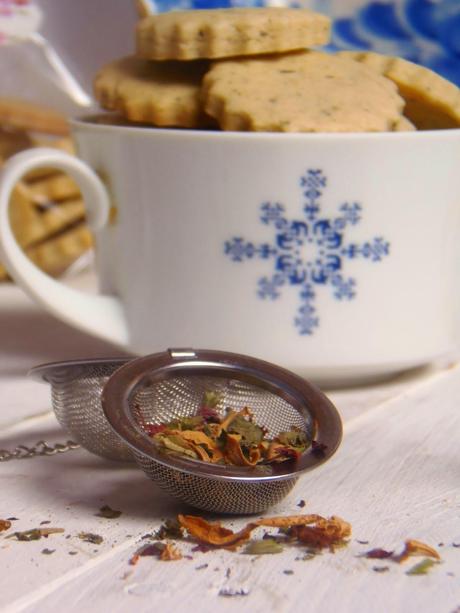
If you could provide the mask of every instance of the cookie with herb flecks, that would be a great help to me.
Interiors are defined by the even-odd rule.
[[[209,65],[207,61],[181,62],[172,61],[160,62],[145,60],[134,57],[125,57],[102,68],[97,75],[94,82],[95,96],[103,108],[118,112],[127,120],[159,126],[192,128],[208,126],[211,122],[209,118],[203,113],[200,102],[200,88],[202,78]]]
[[[397,86],[400,94],[406,102],[404,114],[419,130],[447,129],[460,127],[460,89],[455,85],[438,74],[423,66],[418,65],[404,59],[368,52],[343,51],[339,53],[342,57],[353,60],[369,67],[394,82]]]
[[[326,44],[329,40],[330,32],[330,21],[327,16],[304,9],[273,7],[264,8],[239,8],[181,11],[172,11],[150,16],[140,21],[137,28],[137,56],[145,58],[160,60],[170,59],[185,60],[201,58],[218,58],[283,52]]]
[[[205,111],[215,118],[223,130],[252,131],[308,132],[343,132],[388,131],[394,130],[401,120],[404,101],[400,96],[394,83],[371,69],[351,59],[317,51],[304,51],[289,54],[227,60],[213,63],[203,80],[203,100]]]

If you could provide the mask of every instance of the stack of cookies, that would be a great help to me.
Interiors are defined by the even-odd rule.
[[[240,131],[291,132],[375,132],[424,130],[454,128],[460,126],[460,89],[428,69],[404,60],[371,53],[349,52],[330,53],[320,49],[329,42],[330,22],[326,16],[305,9],[283,8],[235,8],[229,9],[178,11],[149,16],[140,20],[136,32],[136,55],[120,59],[102,68],[97,75],[94,84],[95,96],[104,109],[117,112],[125,120],[153,126]]]
[[[93,242],[85,221],[85,209],[79,189],[72,179],[63,173],[54,169],[40,169],[29,174],[16,184],[10,204],[10,216],[12,228],[18,242],[32,261],[47,273],[56,276],[62,274],[76,259],[90,248]],[[11,155],[33,147],[46,146],[74,153],[73,144],[69,136],[68,125],[65,117],[55,111],[20,100],[0,97],[0,168]],[[9,275],[0,263],[0,280],[5,280]]]

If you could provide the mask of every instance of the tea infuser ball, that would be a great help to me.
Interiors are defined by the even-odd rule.
[[[131,451],[135,460],[149,478],[178,500],[208,511],[226,513],[259,513],[284,498],[302,473],[315,468],[330,458],[340,444],[342,433],[341,419],[334,405],[317,387],[291,372],[272,364],[249,356],[213,350],[171,349],[165,352],[131,360],[114,372],[104,387],[102,395],[102,406],[107,419],[117,436]],[[239,410],[249,406],[256,423],[265,428],[271,437],[294,428],[302,429],[314,444],[303,453],[298,460],[272,465],[242,467],[214,464],[164,452],[159,448],[146,431],[145,425],[164,424],[183,417],[195,415],[200,407],[205,392],[215,391],[219,399],[217,410],[223,416],[227,407]]]

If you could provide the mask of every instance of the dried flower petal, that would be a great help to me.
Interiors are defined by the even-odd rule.
[[[288,460],[297,460],[302,453],[293,447],[289,447],[276,441],[274,441],[269,444],[266,457],[267,461],[275,463],[284,462]]]
[[[186,441],[180,436],[176,434],[169,434],[167,430],[164,432],[159,433],[154,436],[154,439],[160,448],[189,457],[193,459],[200,459],[200,457],[193,445]]]
[[[164,431],[166,429],[166,425],[164,424],[151,424],[143,423],[142,426],[144,430],[149,436],[153,437],[157,434]]]
[[[151,544],[145,545],[138,549],[129,560],[129,565],[135,565],[139,561],[140,557],[154,556],[163,561],[169,561],[182,559],[182,553],[171,543],[156,542]]]
[[[337,517],[333,516],[329,519],[323,518],[319,518],[313,526],[307,525],[301,525],[297,524],[290,527],[288,532],[288,536],[308,545],[317,548],[323,548],[328,547],[332,552],[335,546],[345,543],[344,539],[350,536],[351,532],[351,527],[349,523]]]
[[[364,553],[363,556],[364,557],[371,559],[383,559],[390,558],[392,557],[394,552],[393,551],[389,551],[379,548],[375,548]]]
[[[395,560],[401,563],[408,559],[411,556],[424,556],[435,559],[439,560],[441,559],[439,553],[435,549],[428,545],[422,542],[417,540],[412,539],[406,541],[403,552],[394,558]]]
[[[176,433],[182,437],[187,442],[193,446],[193,450],[199,455],[201,460],[215,463],[223,459],[223,454],[214,440],[201,431],[188,430]],[[205,448],[203,450],[201,446]]]
[[[261,455],[258,448],[250,448],[248,457],[244,454],[241,445],[241,437],[237,434],[227,434],[224,451],[225,457],[229,464],[236,466],[255,466],[260,461]]]
[[[236,533],[224,527],[219,523],[211,523],[197,516],[183,515],[178,516],[179,523],[189,534],[200,542],[217,547],[221,547],[233,549],[239,546],[248,540],[252,531],[256,528],[262,526],[284,528],[287,532],[288,537],[316,548],[328,547],[332,550],[334,546],[344,543],[344,539],[351,535],[351,525],[335,515],[327,519],[317,515],[310,515],[299,515],[284,517],[263,518],[247,524],[243,529]]]
[[[189,534],[200,542],[218,547],[231,548],[236,548],[248,540],[251,532],[258,525],[254,523],[250,523],[240,531],[236,533],[224,527],[219,523],[211,523],[197,516],[185,515],[178,515],[178,520],[182,527],[186,529]]]
[[[164,548],[160,555],[160,560],[165,561],[173,561],[182,559],[182,555],[180,551],[171,543],[167,543]]]

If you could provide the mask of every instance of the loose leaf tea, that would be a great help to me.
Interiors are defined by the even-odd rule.
[[[153,535],[156,539],[160,540],[169,539],[179,539],[183,537],[183,530],[179,523],[177,519],[167,519],[160,527],[157,532]]]
[[[253,541],[248,544],[245,549],[244,553],[254,555],[276,554],[282,552],[283,548],[282,544],[271,538],[257,541]]]
[[[425,558],[425,559],[415,565],[405,573],[410,576],[421,575],[426,575],[431,568],[435,565],[439,563],[434,560],[429,558]]]
[[[19,541],[29,541],[38,540],[43,537],[47,538],[50,534],[63,533],[65,529],[59,528],[35,528],[30,530],[22,531],[17,531],[10,535],[4,538],[14,538]]]
[[[129,565],[136,565],[140,558],[141,557],[153,556],[158,558],[162,561],[173,561],[182,559],[182,553],[171,543],[156,542],[148,545],[145,545],[136,551],[136,553],[130,558]]]
[[[191,537],[200,543],[217,547],[234,550],[248,541],[253,530],[259,527],[269,527],[282,529],[285,541],[300,544],[305,544],[316,549],[328,548],[333,552],[335,547],[346,543],[345,539],[351,535],[351,527],[349,523],[336,516],[325,518],[315,514],[280,517],[265,517],[249,523],[243,529],[235,533],[231,530],[224,527],[219,523],[211,523],[198,516],[184,515],[178,515],[179,523],[188,533]],[[273,539],[276,545],[280,543],[277,539]],[[262,539],[262,543],[268,539]]]
[[[390,558],[392,557],[394,552],[379,548],[375,548],[370,550],[364,554],[363,553],[364,557],[371,559],[383,559]]]
[[[98,513],[96,513],[96,516],[105,518],[110,519],[115,519],[121,516],[122,512],[117,510],[112,509],[109,505],[105,505],[100,508]]]
[[[8,530],[11,526],[11,521],[7,520],[0,519],[0,532]]]
[[[216,464],[223,464],[243,467],[253,467],[263,464],[281,463],[291,460],[297,460],[305,450],[311,446],[311,441],[303,430],[294,426],[288,431],[281,432],[271,438],[267,436],[267,430],[255,422],[254,415],[248,406],[239,411],[228,408],[222,417],[216,408],[220,400],[219,394],[207,391],[204,395],[201,405],[195,415],[177,418],[170,422],[158,424],[143,424],[144,430],[157,444],[162,451]]]
[[[97,534],[85,532],[79,532],[78,536],[82,541],[87,542],[98,545],[102,543],[103,541],[103,537]]]

